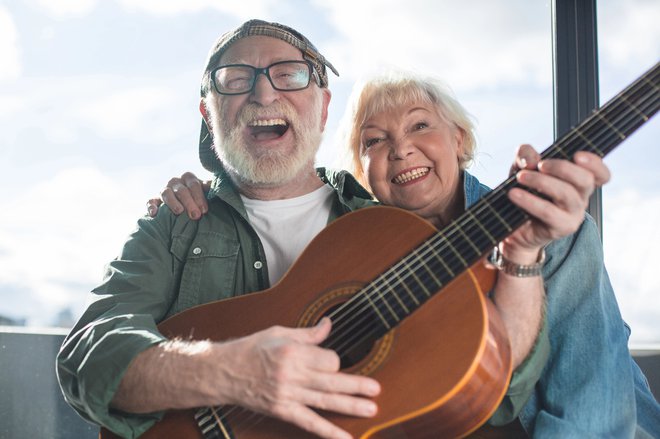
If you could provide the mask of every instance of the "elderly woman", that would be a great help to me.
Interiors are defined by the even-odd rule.
[[[658,407],[641,372],[630,356],[627,347],[628,330],[623,322],[603,263],[601,243],[594,221],[583,212],[594,186],[608,181],[609,173],[598,157],[587,153],[577,153],[573,162],[562,160],[540,161],[539,155],[527,144],[518,151],[517,178],[520,183],[544,194],[548,198],[543,199],[521,189],[511,189],[508,194],[511,201],[533,217],[500,244],[502,269],[491,297],[503,318],[512,344],[514,367],[528,375],[530,368],[536,368],[539,379],[534,389],[516,389],[520,397],[510,399],[526,431],[535,437],[627,437],[660,434],[657,430]],[[432,79],[406,74],[374,78],[357,87],[346,117],[347,145],[355,177],[382,203],[411,210],[441,229],[462,213],[490,190],[465,170],[473,157],[475,149],[473,126],[465,110],[440,83]],[[180,179],[173,179],[162,195],[174,212],[187,210],[194,219],[207,208],[199,181],[189,173]],[[545,323],[550,340],[549,359],[538,351],[543,349],[543,303],[546,307]],[[151,202],[150,211],[158,204]],[[516,372],[511,386],[516,385]]]
[[[657,423],[660,412],[641,372],[630,356],[627,346],[628,330],[621,318],[613,291],[603,264],[601,243],[593,220],[587,215],[578,217],[580,224],[575,224],[575,207],[583,209],[591,178],[587,169],[597,170],[593,156],[577,153],[574,164],[563,161],[539,161],[539,156],[526,144],[518,153],[520,168],[537,169],[541,172],[518,172],[518,181],[549,196],[553,202],[540,199],[521,189],[512,189],[508,194],[512,202],[535,217],[505,240],[503,245],[529,249],[532,253],[551,240],[566,236],[549,244],[545,249],[547,255],[542,274],[547,296],[547,320],[551,345],[550,358],[535,390],[519,416],[526,430],[536,437],[630,437],[635,417],[633,386],[637,387],[638,437],[660,434]],[[435,80],[408,74],[404,76],[387,76],[367,81],[354,96],[349,121],[348,145],[355,177],[372,191],[380,202],[414,211],[441,229],[490,190],[465,170],[473,157],[475,146],[472,124],[462,106]],[[581,192],[581,197],[572,198],[570,188],[560,186],[570,183]],[[606,175],[594,172],[598,184],[605,182]],[[553,228],[558,216],[565,228]],[[547,172],[565,178],[563,182],[547,175]]]

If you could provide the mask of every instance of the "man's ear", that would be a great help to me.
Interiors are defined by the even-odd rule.
[[[331,93],[329,89],[325,88],[323,90],[322,88],[323,95],[322,93],[323,99],[322,108],[321,129],[322,133],[324,131],[328,116],[328,107],[331,100]]]
[[[209,130],[210,132],[211,130],[211,126],[206,107],[204,101],[204,99],[200,99],[200,103],[199,108],[201,114]]]

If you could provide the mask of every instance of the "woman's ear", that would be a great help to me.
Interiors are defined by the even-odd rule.
[[[455,126],[454,131],[454,138],[456,142],[456,150],[457,156],[459,163],[463,162],[465,154],[464,146],[465,132],[462,128]]]

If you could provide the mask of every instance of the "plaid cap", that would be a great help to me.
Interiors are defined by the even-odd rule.
[[[311,63],[314,71],[318,77],[319,87],[324,88],[328,86],[328,77],[326,66],[336,75],[340,75],[335,68],[316,48],[304,35],[290,27],[277,23],[254,19],[246,22],[237,28],[222,35],[214,44],[209,53],[202,80],[201,89],[201,96],[205,97],[211,88],[210,71],[217,66],[221,57],[232,44],[240,39],[250,36],[268,36],[282,40],[299,49],[304,59]],[[199,154],[202,165],[214,174],[224,169],[214,152],[212,139],[205,121],[202,120],[199,145]]]

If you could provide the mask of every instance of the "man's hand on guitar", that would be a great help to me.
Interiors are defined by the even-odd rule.
[[[508,194],[511,201],[531,215],[533,219],[516,231],[505,240],[506,246],[537,250],[551,241],[575,232],[583,221],[589,198],[596,188],[608,182],[610,178],[610,171],[599,156],[586,152],[576,152],[574,161],[562,160],[540,160],[540,155],[529,145],[522,145],[519,149],[512,171],[522,185],[535,190],[544,195],[545,199],[520,188],[511,189]]]
[[[229,385],[230,403],[287,421],[324,438],[351,438],[349,434],[316,413],[314,408],[353,416],[368,417],[376,415],[377,405],[367,397],[379,395],[380,384],[372,378],[339,372],[340,360],[335,352],[318,346],[330,333],[331,325],[330,320],[326,318],[313,328],[295,328],[273,327],[250,336],[227,344],[232,361],[221,364],[218,371]]]

